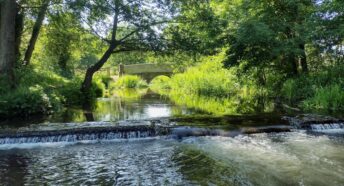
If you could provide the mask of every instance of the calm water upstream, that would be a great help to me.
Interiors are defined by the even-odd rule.
[[[7,144],[0,145],[0,185],[163,185],[304,185],[344,185],[344,138],[325,135],[316,135],[300,130],[288,133],[281,133],[242,135],[231,137],[210,136],[206,137],[188,137],[176,140],[167,136],[159,136],[147,138],[109,141],[103,140],[92,141],[28,144],[17,145]],[[13,121],[2,124],[2,130],[15,126],[24,129],[37,128],[41,130],[98,125],[112,125],[108,122],[134,119],[138,120],[151,118],[198,114],[208,114],[199,110],[173,104],[172,102],[155,94],[147,94],[140,98],[121,99],[114,97],[99,100],[96,108],[92,111],[70,110],[47,119],[36,121],[23,122]],[[231,125],[242,126],[251,125],[260,125],[266,121],[266,125],[280,125],[279,121],[271,120],[255,120],[251,118],[222,127],[227,130],[232,129]]]

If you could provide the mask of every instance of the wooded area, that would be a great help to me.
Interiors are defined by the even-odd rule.
[[[55,108],[74,105],[79,105],[103,94],[104,82],[111,79],[98,71],[104,67],[116,67],[120,64],[151,63],[163,63],[174,64],[176,71],[182,73],[173,78],[166,88],[178,89],[182,93],[191,93],[211,97],[240,97],[240,103],[244,103],[249,96],[251,102],[260,102],[262,96],[272,98],[277,102],[283,102],[305,109],[316,109],[339,110],[344,109],[344,37],[344,2],[340,0],[218,0],[91,0],[1,0],[0,23],[0,117],[11,117],[19,115],[46,114]],[[246,88],[251,93],[245,96]],[[193,76],[189,75],[194,69]]]

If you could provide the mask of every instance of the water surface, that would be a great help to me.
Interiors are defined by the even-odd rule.
[[[189,137],[174,139],[169,136],[159,136],[147,138],[133,139],[103,140],[51,143],[15,144],[0,145],[0,185],[151,185],[279,185],[344,185],[344,141],[342,137],[296,130],[294,132],[265,134],[239,135],[232,137],[209,136],[197,137]],[[179,116],[202,115],[211,115],[206,111],[177,103],[156,94],[147,94],[136,97],[127,98],[115,97],[99,99],[95,108],[88,110],[68,110],[51,117],[32,121],[12,121],[2,124],[2,130],[10,128],[47,130],[51,129],[114,125],[116,121],[129,120],[141,121],[145,119]],[[211,128],[219,124],[223,130],[233,130],[241,127],[271,125],[279,125],[281,121],[276,119],[276,114],[269,113],[262,115],[242,117],[226,124],[208,121],[207,124],[189,123],[190,126],[199,126]],[[334,131],[330,126],[324,125],[313,126],[315,132],[327,131]],[[132,121],[128,123],[136,126],[137,122]],[[342,128],[337,127],[336,132]]]

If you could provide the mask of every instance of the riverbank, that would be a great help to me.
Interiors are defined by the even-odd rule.
[[[216,56],[202,58],[198,65],[188,68],[185,72],[175,74],[170,78],[165,76],[159,77],[152,81],[150,87],[155,91],[161,94],[166,95],[176,102],[187,104],[189,106],[202,109],[213,114],[232,114],[237,113],[242,114],[256,112],[270,112],[277,107],[284,107],[288,110],[294,110],[302,112],[324,113],[333,114],[344,110],[344,74],[342,73],[344,66],[329,67],[325,68],[321,71],[316,71],[292,77],[287,77],[282,74],[278,75],[273,72],[265,71],[246,71],[239,67],[223,68],[222,62],[224,57],[220,54]]]
[[[86,97],[82,94],[80,90],[82,79],[78,76],[67,78],[60,75],[52,71],[35,70],[28,67],[27,68],[21,69],[16,72],[17,76],[18,86],[12,89],[7,87],[5,83],[0,82],[0,120],[4,120],[18,117],[23,118],[42,117],[50,115],[55,112],[59,112],[67,107],[80,107],[85,102],[93,102],[98,97],[103,97],[105,92],[105,85],[100,78],[95,79],[92,85],[92,89]]]

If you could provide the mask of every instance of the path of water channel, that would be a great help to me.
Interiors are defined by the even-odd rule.
[[[295,130],[291,132],[248,134],[239,134],[231,137],[225,136],[191,136],[180,138],[174,138],[166,136],[147,136],[140,134],[140,138],[134,135],[124,139],[118,137],[76,141],[61,140],[57,142],[42,143],[0,144],[0,185],[265,185],[344,185],[344,140],[342,135],[337,136],[322,134],[310,133],[304,130]],[[28,121],[18,121],[2,122],[2,130],[47,130],[66,129],[78,127],[107,126],[112,125],[116,122],[126,120],[141,120],[166,117],[195,115],[209,115],[206,112],[174,103],[166,98],[155,94],[148,94],[139,98],[133,99],[124,99],[117,97],[99,99],[96,106],[92,111],[70,110],[58,114],[50,118]],[[232,123],[223,124],[217,127],[225,131],[233,130],[241,127],[269,125],[281,125],[280,120],[276,119],[276,115],[267,114],[263,117],[248,117]],[[331,134],[333,126],[336,133],[343,131],[342,124],[332,126],[322,125],[313,126],[314,131],[327,131]],[[213,128],[216,123],[201,124],[202,127]],[[190,126],[201,126],[196,123],[189,123]]]

